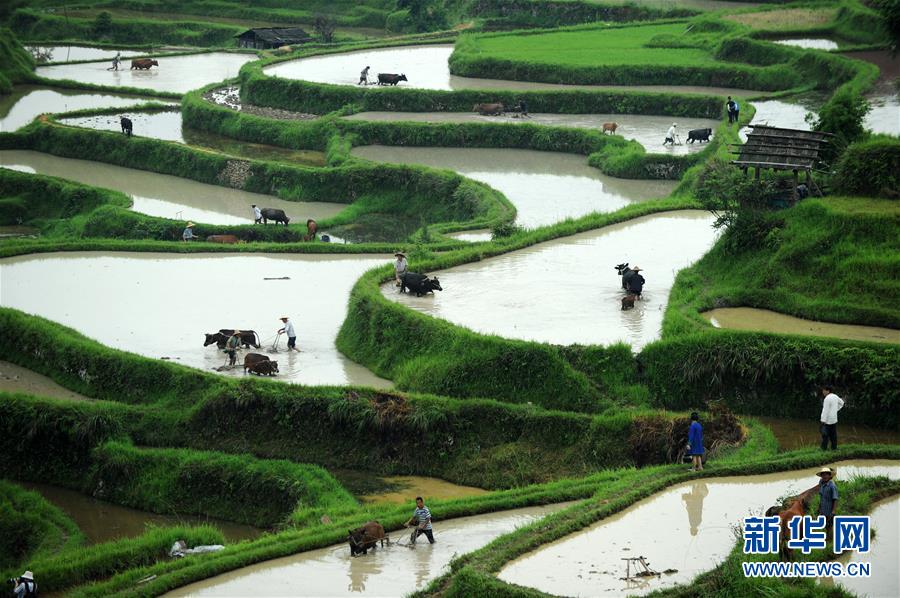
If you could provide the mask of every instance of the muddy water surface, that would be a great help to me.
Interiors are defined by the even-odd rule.
[[[877,133],[900,135],[900,93],[896,86],[896,81],[900,75],[900,55],[892,57],[888,51],[858,51],[844,54],[849,57],[873,63],[880,69],[880,75],[873,89],[866,94],[871,108],[865,119],[865,126]]]
[[[82,91],[60,90],[37,86],[17,86],[10,95],[0,95],[0,132],[12,132],[28,124],[40,114],[64,112],[84,109],[138,105],[149,99],[133,96],[105,93],[91,93]]]
[[[147,70],[130,70],[130,61],[125,61],[117,72],[109,70],[110,65],[109,61],[39,67],[35,70],[37,75],[51,79],[65,79],[97,85],[142,88],[175,93],[183,93],[214,82],[236,77],[241,66],[245,63],[256,59],[255,55],[221,52],[214,52],[193,55],[175,56],[158,58],[159,66],[154,66]]]
[[[389,262],[390,256],[287,255],[283,256],[244,255],[225,256],[124,253],[103,254],[86,252],[19,257],[0,261],[0,276],[3,282],[0,304],[47,318],[73,328],[106,345],[154,358],[168,357],[172,362],[206,370],[225,365],[225,355],[214,346],[203,347],[204,335],[226,327],[257,331],[264,347],[253,352],[267,353],[281,324],[279,318],[285,314],[294,320],[301,353],[285,353],[285,338],[280,344],[278,380],[314,384],[357,384],[382,387],[391,384],[340,354],[333,341],[345,316],[350,288],[366,269]],[[223,374],[243,377],[242,367]],[[290,280],[263,280],[287,276]]]
[[[498,575],[504,581],[534,588],[556,595],[591,596],[607,594],[644,594],[656,590],[690,582],[696,575],[713,568],[729,554],[736,541],[732,526],[740,524],[741,518],[749,514],[760,514],[784,495],[797,493],[817,485],[816,471],[820,468],[811,468],[806,470],[765,475],[698,480],[680,484],[637,503],[623,511],[572,535],[547,545],[508,564]],[[836,463],[838,486],[853,475],[887,475],[894,479],[900,478],[900,461],[861,461]],[[678,569],[677,573],[632,583],[621,580],[625,573],[623,557],[644,555],[655,570]],[[881,588],[886,578],[896,574],[896,567],[873,571],[873,582]]]
[[[30,52],[37,51],[51,53],[47,57],[47,62],[54,63],[89,60],[98,60],[105,59],[111,61],[119,52],[122,59],[145,54],[144,50],[136,50],[79,46],[29,44],[24,47]]]
[[[870,523],[875,532],[868,554],[851,553],[848,562],[870,562],[873,575],[867,578],[841,578],[834,581],[843,588],[859,597],[893,597],[900,596],[900,573],[897,568],[900,561],[900,502],[900,496],[895,496],[879,503],[870,513]]]
[[[415,496],[423,496],[426,500],[437,499],[450,499],[482,495],[489,492],[480,488],[460,485],[436,478],[420,476],[388,476],[380,479],[384,483],[393,489],[384,492],[367,494],[360,497],[365,502],[383,502],[400,504],[407,503],[411,504]]]
[[[702,315],[716,327],[740,330],[749,330],[788,334],[838,338],[850,340],[889,343],[900,343],[900,330],[878,327],[828,323],[807,320],[768,310],[753,308],[740,307],[736,308],[721,308],[703,312]]]
[[[485,260],[431,273],[438,276],[444,291],[422,297],[399,293],[391,281],[382,286],[384,296],[419,311],[482,332],[513,338],[561,344],[606,344],[621,341],[631,344],[635,350],[658,338],[669,293],[677,272],[699,258],[712,246],[716,236],[709,213],[697,210],[661,213],[544,243]],[[642,267],[646,280],[643,297],[631,311],[621,311],[622,284],[613,266],[623,262]]]
[[[833,40],[822,38],[795,38],[791,39],[773,40],[774,43],[808,49],[829,50],[835,50],[839,47],[838,43]]]
[[[145,532],[148,525],[161,526],[210,524],[218,527],[229,541],[237,541],[256,538],[263,532],[259,528],[227,521],[196,516],[185,516],[163,515],[122,506],[99,500],[76,491],[46,484],[27,482],[15,482],[26,488],[39,493],[47,500],[62,510],[73,519],[90,544],[94,544],[137,536]]]
[[[527,227],[535,227],[555,223],[568,218],[575,218],[594,212],[612,212],[634,202],[666,197],[678,182],[620,179],[607,176],[587,164],[586,157],[565,153],[512,149],[406,147],[373,145],[354,148],[353,155],[380,162],[422,164],[427,166],[450,169],[487,184],[504,193],[517,209],[517,223]]]
[[[768,95],[764,92],[728,88],[674,85],[623,86],[619,85],[567,85],[548,83],[462,77],[450,74],[448,60],[453,51],[453,45],[430,45],[375,49],[312,57],[284,62],[266,69],[266,73],[272,76],[332,84],[357,85],[361,69],[371,65],[369,80],[377,83],[377,73],[401,73],[407,75],[408,81],[399,83],[401,87],[447,90],[475,89],[530,90],[633,90],[704,94],[746,96]]]
[[[681,137],[686,139],[689,129],[715,128],[720,124],[717,120],[663,116],[657,116],[622,114],[562,114],[534,113],[527,117],[516,117],[511,114],[499,116],[484,116],[474,112],[363,112],[346,117],[351,120],[384,121],[403,121],[441,123],[493,123],[516,124],[526,123],[549,126],[561,126],[602,130],[603,123],[614,122],[618,124],[616,134],[640,142],[649,152],[672,154],[686,154],[702,150],[707,143],[690,143],[662,146],[665,133],[675,120],[681,132]]]
[[[356,558],[350,558],[348,545],[343,544],[265,562],[221,575],[176,590],[168,596],[250,596],[258,593],[261,580],[265,583],[264,595],[271,596],[347,596],[364,594],[374,596],[401,596],[422,588],[431,580],[443,573],[452,558],[480,548],[497,537],[569,505],[565,504],[513,510],[442,521],[439,511],[433,509],[435,544],[430,546],[423,535],[414,548],[393,545]],[[408,542],[408,535],[396,530],[390,535],[394,541]]]
[[[0,391],[16,393],[24,393],[33,395],[57,398],[67,400],[93,400],[82,395],[69,390],[61,386],[48,377],[17,365],[4,361],[0,361]]]
[[[809,419],[804,420],[787,418],[773,417],[752,416],[771,429],[777,440],[781,450],[786,451],[817,446],[821,443],[820,426],[818,419],[821,409],[821,402],[811,402],[809,410]],[[876,444],[900,444],[900,431],[874,428],[866,426],[845,423],[841,421],[839,426],[838,435],[839,444],[863,443]]]
[[[60,177],[91,185],[117,190],[132,197],[134,211],[154,216],[214,224],[253,224],[251,204],[282,209],[294,222],[305,222],[306,218],[324,219],[334,215],[346,208],[346,204],[323,202],[289,202],[273,197],[215,185],[206,184],[183,178],[126,168],[98,162],[66,158],[25,150],[2,150],[0,154],[0,167]]]

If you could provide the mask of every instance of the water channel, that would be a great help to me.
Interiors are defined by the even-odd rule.
[[[444,291],[422,297],[400,293],[391,281],[382,286],[384,296],[419,311],[483,333],[556,344],[606,344],[622,341],[630,344],[635,351],[659,337],[669,294],[677,272],[705,254],[717,238],[710,213],[698,209],[655,214],[548,242],[487,259],[432,273],[439,278]],[[621,310],[622,288],[614,266],[623,262],[642,267],[646,282],[642,299],[630,310]]]
[[[203,347],[204,335],[225,328],[256,330],[265,347],[251,351],[265,353],[271,347],[282,315],[291,317],[297,330],[300,353],[285,353],[285,339],[281,339],[280,353],[271,357],[279,362],[278,380],[312,384],[387,386],[391,383],[343,356],[335,346],[335,336],[346,315],[349,292],[361,274],[372,267],[389,262],[391,256],[365,255],[188,255],[144,253],[71,252],[23,256],[0,261],[0,303],[69,326],[107,346],[209,371],[225,364],[225,355],[214,346]],[[233,376],[245,375],[240,367],[222,374]],[[289,280],[265,280],[288,276]]]
[[[305,222],[307,218],[323,220],[336,214],[346,208],[346,204],[323,202],[290,202],[274,197],[152,172],[121,167],[99,162],[65,158],[28,150],[0,150],[0,167],[64,178],[82,183],[120,191],[132,198],[134,211],[153,216],[213,224],[233,225],[253,223],[251,204],[284,210],[294,223]]]

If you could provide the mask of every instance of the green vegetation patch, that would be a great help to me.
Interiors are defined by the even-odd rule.
[[[12,89],[12,84],[27,81],[33,77],[34,60],[26,50],[21,46],[13,33],[8,28],[0,28],[0,95],[10,93]]]

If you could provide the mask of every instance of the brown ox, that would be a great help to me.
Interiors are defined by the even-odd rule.
[[[483,115],[502,115],[505,111],[503,103],[478,103],[473,106],[473,111]]]
[[[142,70],[149,70],[153,66],[159,66],[158,61],[151,59],[134,59],[131,63],[131,70],[137,69]]]
[[[382,525],[376,521],[369,521],[357,529],[348,531],[348,541],[350,545],[351,556],[355,556],[358,554],[366,554],[369,548],[375,549],[378,542],[380,541],[382,546],[387,538]]]
[[[206,239],[208,242],[226,244],[235,244],[239,243],[239,239],[234,235],[209,235]]]
[[[622,311],[634,308],[635,303],[636,295],[632,294],[628,294],[622,298],[621,302],[622,308],[621,306]]]
[[[787,508],[776,507],[772,507],[766,511],[766,516],[771,516],[778,515],[780,522],[779,559],[788,561],[792,560],[792,549],[787,546],[787,543],[790,538],[789,531],[789,523],[795,517],[803,517],[806,513],[812,496],[820,490],[818,485],[790,499]]]
[[[614,135],[618,127],[618,124],[614,122],[606,122],[608,123],[603,123],[602,128],[603,133],[609,132]]]

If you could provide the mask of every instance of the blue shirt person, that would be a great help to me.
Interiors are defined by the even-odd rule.
[[[703,445],[703,431],[702,426],[699,421],[699,415],[696,411],[691,413],[691,422],[688,433],[688,449],[687,453],[692,456],[692,469],[695,471],[702,471],[703,467],[703,455],[706,453]]]
[[[190,241],[196,238],[193,232],[194,223],[188,222],[183,232],[183,241]]]
[[[827,518],[827,531],[830,538],[832,532],[833,518],[836,513],[839,496],[838,490],[832,478],[833,474],[832,470],[826,467],[821,469],[817,474],[820,478],[819,487],[819,495],[820,499],[819,508],[819,515]]]
[[[411,536],[411,540],[414,544],[419,535],[425,535],[431,545],[435,542],[433,534],[432,521],[432,516],[430,510],[425,505],[422,497],[416,497],[416,507],[411,518],[406,525],[415,525],[416,527]]]

